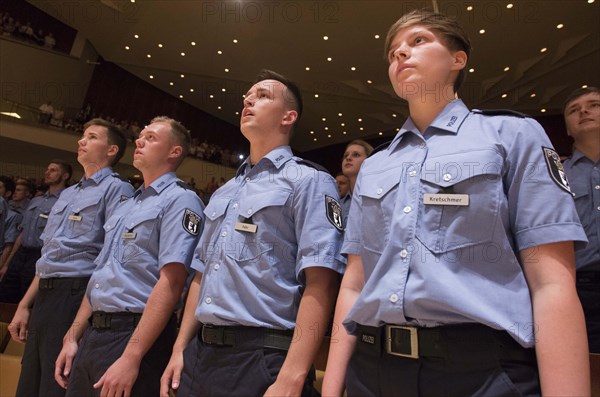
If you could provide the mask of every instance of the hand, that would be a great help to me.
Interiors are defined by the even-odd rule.
[[[63,347],[57,358],[55,364],[55,368],[54,377],[57,383],[62,387],[66,389],[68,384],[68,379],[72,367],[72,363],[78,349],[78,343],[73,340],[63,340]]]
[[[160,395],[162,397],[169,397],[169,389],[177,390],[180,384],[181,374],[184,365],[183,352],[176,352],[174,351],[166,368],[161,378]]]
[[[96,384],[92,385],[96,389],[101,388],[101,397],[121,397],[119,396],[129,397],[133,386],[138,376],[140,361],[122,356],[112,364]]]
[[[31,308],[25,307],[19,305],[11,322],[8,327],[10,333],[13,340],[20,343],[25,343],[27,336],[27,328],[29,319],[31,312]]]

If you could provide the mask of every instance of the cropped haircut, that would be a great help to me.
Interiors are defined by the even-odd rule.
[[[292,108],[298,112],[298,121],[302,115],[303,109],[303,102],[302,95],[299,88],[295,83],[284,76],[271,70],[263,69],[255,78],[254,84],[264,80],[274,80],[279,82],[283,84],[291,94],[291,98],[286,95],[285,98],[286,102],[291,103]]]
[[[182,153],[179,164],[183,161],[188,154],[190,150],[191,142],[191,133],[182,123],[167,116],[158,116],[153,118],[150,122],[151,123],[163,122],[168,124],[171,128],[171,138],[177,145],[182,147]]]
[[[13,179],[9,177],[4,175],[0,175],[0,183],[1,181],[4,186],[5,190],[5,192],[9,192],[14,193],[16,185]]]
[[[572,92],[570,94],[565,101],[563,107],[562,111],[563,113],[564,114],[569,104],[579,98],[585,95],[593,93],[600,94],[600,89],[596,87],[586,87],[584,88],[578,88],[576,89]]]
[[[470,39],[460,24],[454,19],[442,14],[433,12],[429,10],[422,9],[420,10],[414,10],[404,15],[390,27],[386,39],[384,56],[387,61],[391,45],[398,32],[412,26],[419,25],[431,30],[450,51],[464,51],[467,55],[467,59],[470,55],[471,47]],[[454,84],[454,91],[457,92],[464,82],[466,75],[466,68],[463,68],[459,73]]]
[[[68,181],[71,179],[72,175],[72,168],[71,164],[61,159],[55,159],[50,161],[49,160],[48,164],[56,164],[61,168],[62,172],[68,174],[68,179],[67,177],[66,183],[68,186]]]
[[[106,120],[99,118],[95,118],[88,121],[84,126],[84,131],[91,126],[98,126],[106,128],[107,132],[107,140],[110,145],[115,145],[118,147],[118,151],[110,165],[113,166],[118,163],[123,156],[126,148],[127,142],[125,135],[121,128],[114,124]]]

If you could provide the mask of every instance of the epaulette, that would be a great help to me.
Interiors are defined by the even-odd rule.
[[[187,190],[193,190],[190,185],[185,182],[181,180],[178,180],[177,183],[177,185]]]
[[[319,164],[314,162],[297,157],[293,157],[299,164],[303,164],[308,166],[310,167],[329,174],[329,172],[326,168]]]
[[[387,149],[389,146],[393,141],[394,140],[389,140],[391,141],[384,142],[384,143],[377,146],[368,157],[370,157],[376,153],[383,150]]]
[[[507,109],[483,109],[485,110],[477,109],[473,109],[472,112],[487,116],[510,116],[522,118],[528,118],[532,117],[526,114],[511,110]]]
[[[112,176],[124,182],[130,183],[128,182],[131,182],[127,179],[123,177],[119,174],[115,172],[110,175]]]

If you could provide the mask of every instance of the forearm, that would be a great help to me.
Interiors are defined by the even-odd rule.
[[[28,309],[32,308],[38,291],[39,285],[39,277],[35,276],[27,291],[19,303],[19,307],[24,308],[28,308]]]
[[[195,312],[198,302],[199,295],[202,276],[202,273],[197,272],[190,286],[180,329],[175,343],[173,348],[173,352],[183,352],[195,335],[197,334],[200,324],[195,317]]]
[[[63,344],[66,342],[71,342],[73,341],[78,342],[82,338],[83,334],[89,325],[88,321],[92,314],[92,309],[86,296],[84,296],[79,309],[73,322],[71,326],[65,335],[63,339]]]
[[[7,260],[10,255],[11,252],[14,245],[13,243],[6,243],[4,247],[2,253],[0,257],[0,270],[4,267]]]
[[[543,395],[552,396],[564,395],[581,396],[590,396],[590,386],[589,358],[583,311],[574,287],[566,292],[561,285],[548,285],[536,292],[533,296],[534,321],[537,330],[536,337],[536,347],[542,392]]]

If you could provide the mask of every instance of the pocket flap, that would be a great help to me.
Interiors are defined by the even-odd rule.
[[[489,149],[483,150],[451,154],[432,158],[425,161],[422,166],[420,176],[423,181],[443,187],[448,187],[475,177],[483,175],[489,175],[490,179],[495,178],[502,173],[502,158],[499,153]]]
[[[205,207],[204,212],[205,216],[212,221],[222,216],[225,212],[231,199],[225,198],[216,198],[210,200],[207,206]]]
[[[286,203],[292,191],[284,190],[275,190],[257,194],[245,198],[244,202],[239,204],[239,215],[247,218],[267,207],[282,206]]]

